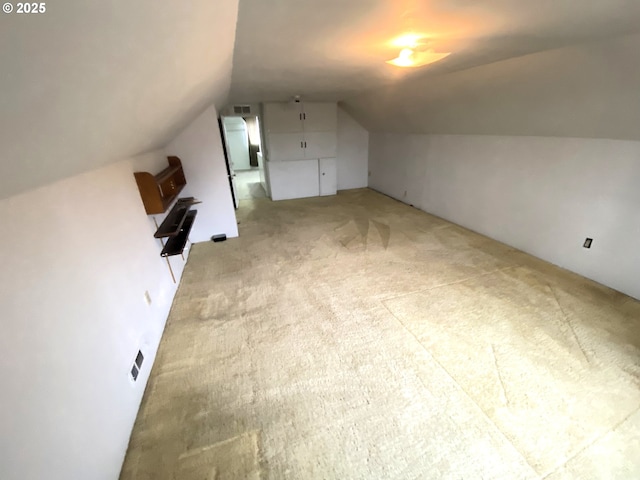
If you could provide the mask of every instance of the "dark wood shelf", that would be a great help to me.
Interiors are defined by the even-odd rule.
[[[158,228],[154,235],[155,238],[161,238],[173,236],[178,234],[185,220],[191,206],[200,202],[194,199],[194,197],[187,197],[179,199],[167,215],[165,219]]]
[[[184,187],[184,186],[185,185],[177,187],[174,191],[174,193],[169,196],[165,197],[163,197],[161,201],[162,207],[162,212],[155,212],[158,213],[162,213],[166,211],[172,203],[178,196],[181,192]]]
[[[169,166],[154,176],[148,172],[135,172],[134,174],[147,215],[164,213],[178,196],[186,184],[186,181],[180,159],[174,156],[167,157]]]
[[[182,254],[183,252],[196,216],[197,214],[197,210],[191,210],[185,215],[181,225],[179,233],[169,238],[166,243],[161,253],[161,256],[166,257]]]
[[[181,165],[177,165],[175,166],[171,166],[166,168],[159,173],[154,176],[157,183],[162,183],[181,169]]]
[[[189,237],[197,212],[196,210],[190,210],[191,206],[200,202],[193,197],[177,198],[186,184],[182,163],[178,157],[172,156],[167,158],[169,166],[153,176],[150,172],[135,172],[134,175],[147,215],[163,214],[171,207],[161,224],[157,228],[154,237],[161,240],[163,247],[160,255],[165,258],[174,283],[176,282],[171,263],[167,257],[182,254]]]
[[[178,234],[189,210],[190,206],[178,200],[174,206],[160,225],[154,235],[155,238],[160,238],[172,236]]]

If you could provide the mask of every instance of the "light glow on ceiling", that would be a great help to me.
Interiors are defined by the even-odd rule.
[[[434,63],[450,55],[452,52],[442,53],[435,53],[433,46],[433,42],[423,34],[417,33],[406,33],[392,40],[389,44],[397,48],[401,48],[397,58],[385,62],[389,64],[400,67],[419,67]]]
[[[415,48],[420,44],[420,40],[424,40],[425,36],[424,34],[416,33],[406,33],[394,39],[390,42],[390,45],[401,48],[404,47]]]

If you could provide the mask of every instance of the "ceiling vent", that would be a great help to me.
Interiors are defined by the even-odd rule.
[[[251,112],[251,107],[248,105],[235,105],[234,104],[233,109],[234,114],[250,114]]]

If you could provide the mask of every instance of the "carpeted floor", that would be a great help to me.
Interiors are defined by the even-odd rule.
[[[251,169],[253,170],[235,171],[236,179],[236,194],[239,200],[255,198],[266,198],[267,196],[260,182],[260,173],[258,169]]]
[[[365,188],[329,197],[277,202],[264,199],[244,200],[238,213],[241,238],[193,246],[131,439],[121,479],[529,479],[640,479],[640,302]]]

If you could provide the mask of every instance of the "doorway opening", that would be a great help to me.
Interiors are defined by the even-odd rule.
[[[230,178],[230,184],[237,208],[240,200],[255,198],[267,198],[265,187],[264,162],[259,119],[258,115],[246,115],[244,116],[221,116],[221,122]]]

